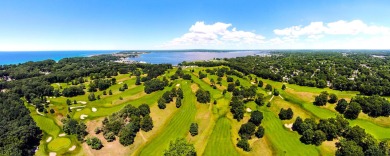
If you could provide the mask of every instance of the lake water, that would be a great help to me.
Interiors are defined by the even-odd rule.
[[[243,56],[259,54],[265,52],[255,51],[240,51],[218,52],[190,52],[186,51],[182,52],[178,51],[152,51],[152,52],[145,54],[140,55],[139,57],[133,58],[129,58],[129,60],[139,61],[143,61],[145,62],[154,64],[167,63],[175,65],[184,61],[192,61],[205,60],[209,60],[215,58],[231,58]]]
[[[234,51],[222,52],[218,51],[214,52],[196,51],[148,51],[151,53],[143,54],[136,58],[130,58],[130,60],[139,61],[143,61],[149,63],[155,64],[164,63],[169,63],[175,65],[181,62],[186,61],[209,60],[215,58],[228,58],[258,54],[266,52],[256,51]],[[11,64],[15,64],[22,63],[30,61],[38,61],[50,59],[57,61],[63,58],[74,57],[87,57],[92,55],[101,54],[108,54],[118,52],[121,50],[105,50],[103,51],[34,51],[12,52],[0,52],[0,65]]]

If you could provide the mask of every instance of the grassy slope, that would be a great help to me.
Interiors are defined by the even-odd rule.
[[[149,142],[144,146],[139,155],[163,155],[164,150],[168,148],[170,141],[172,141],[179,137],[185,137],[188,133],[190,125],[193,121],[195,116],[196,111],[195,106],[196,98],[194,94],[193,94],[191,90],[189,81],[182,81],[181,85],[184,93],[183,105],[179,108],[180,110],[176,113],[165,127],[161,129],[161,133],[151,140],[154,141]]]

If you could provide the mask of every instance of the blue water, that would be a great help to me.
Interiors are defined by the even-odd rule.
[[[184,61],[209,60],[215,58],[229,58],[243,56],[258,54],[265,52],[255,51],[237,51],[223,52],[187,51],[148,51],[151,53],[143,54],[136,58],[130,58],[130,60],[141,61],[154,64],[165,63],[176,65]],[[63,58],[74,57],[86,57],[91,55],[102,54],[108,54],[118,52],[121,50],[112,50],[96,51],[90,50],[92,51],[30,51],[14,52],[10,52],[0,51],[0,65],[11,64],[15,64],[22,63],[30,61],[38,61],[50,59],[57,61]]]
[[[156,64],[163,63],[167,63],[175,65],[184,61],[190,61],[209,60],[215,58],[230,58],[243,56],[259,54],[264,52],[256,51],[241,51],[219,52],[198,52],[194,51],[194,52],[185,51],[179,52],[181,51],[153,51],[150,53],[144,54],[136,58],[129,58],[129,60],[142,61],[149,63]]]
[[[57,61],[63,58],[74,57],[86,57],[92,55],[101,54],[105,54],[118,52],[118,50],[110,50],[98,51],[94,51],[90,50],[92,51],[23,51],[13,52],[1,51],[0,54],[0,65],[11,64],[15,64],[22,63],[30,61],[40,61],[50,59]]]

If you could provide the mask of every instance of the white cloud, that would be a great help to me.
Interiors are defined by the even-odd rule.
[[[222,46],[229,46],[227,47],[236,46],[247,45],[263,43],[265,38],[262,36],[248,31],[238,30],[235,28],[230,28],[233,24],[230,24],[219,22],[209,25],[202,22],[197,22],[190,27],[189,31],[180,37],[174,39],[167,43],[164,47],[191,46],[213,46],[217,45]]]
[[[325,24],[325,26],[323,22],[313,22],[306,26],[294,26],[282,29],[275,29],[274,32],[276,35],[285,36],[296,38],[303,36],[310,38],[316,38],[318,39],[323,37],[323,35],[390,35],[390,28],[381,26],[369,25],[365,24],[362,20],[354,20],[349,22],[342,20],[338,21]]]

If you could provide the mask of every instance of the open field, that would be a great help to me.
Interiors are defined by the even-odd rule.
[[[233,94],[229,92],[223,95],[222,91],[227,88],[226,76],[222,77],[221,85],[217,84],[216,90],[210,84],[211,79],[217,80],[218,76],[209,74],[203,79],[198,78],[198,71],[204,72],[208,68],[195,67],[193,72],[188,69],[183,69],[184,73],[191,75],[192,80],[179,79],[171,81],[172,86],[167,86],[162,90],[148,94],[144,93],[144,85],[135,85],[135,76],[130,76],[123,74],[116,76],[117,83],[106,90],[112,90],[113,95],[102,95],[102,91],[97,91],[94,95],[100,95],[102,99],[94,101],[88,101],[88,92],[84,95],[69,98],[72,102],[76,100],[78,104],[66,105],[66,97],[49,98],[50,102],[48,108],[52,108],[56,112],[39,115],[32,105],[25,104],[29,109],[34,120],[45,133],[39,151],[39,155],[47,155],[51,152],[57,152],[57,154],[88,155],[103,155],[98,151],[94,151],[85,144],[81,145],[74,136],[58,137],[62,130],[61,119],[68,115],[74,119],[88,123],[99,121],[128,105],[138,106],[144,103],[151,106],[154,129],[148,132],[139,131],[135,139],[135,143],[125,148],[117,142],[111,143],[102,140],[104,146],[102,152],[111,149],[122,149],[120,153],[126,155],[162,155],[164,150],[168,148],[170,142],[178,138],[185,138],[189,143],[194,144],[198,155],[334,155],[335,149],[334,145],[335,141],[327,141],[320,146],[306,145],[300,142],[298,133],[283,126],[294,122],[296,117],[320,119],[335,117],[338,113],[334,110],[335,104],[330,104],[320,107],[313,105],[314,98],[323,91],[334,93],[340,98],[351,99],[359,92],[352,92],[338,91],[327,88],[323,89],[286,84],[287,90],[280,89],[284,83],[258,78],[264,82],[263,88],[258,88],[257,93],[265,94],[265,101],[270,101],[270,107],[256,105],[253,101],[247,102],[244,107],[263,112],[264,118],[261,125],[265,128],[265,136],[260,139],[253,136],[249,141],[252,151],[246,152],[236,147],[239,127],[250,119],[250,112],[244,113],[244,119],[238,122],[232,117],[229,104]],[[358,120],[349,120],[351,126],[357,125],[363,128],[377,139],[382,140],[390,139],[390,120],[385,117],[372,118],[360,113]],[[157,107],[157,101],[164,93],[174,87],[181,87],[184,93],[184,99],[181,107],[176,109],[174,102],[167,104],[167,108],[162,110]],[[195,93],[198,88],[211,92],[211,103],[201,104],[196,101]],[[293,119],[281,121],[278,116],[280,108],[291,108],[294,113]],[[248,87],[254,85],[255,76],[251,74],[252,80],[247,77],[240,78],[236,76],[231,76],[235,80],[239,79],[241,86]],[[270,84],[280,92],[280,96],[273,97],[264,88],[265,84]],[[192,122],[199,123],[199,135],[191,136],[188,131]],[[168,77],[174,74],[177,68],[168,71],[158,78]],[[55,88],[65,88],[71,85],[64,83],[51,85]],[[130,88],[122,92],[118,90],[125,82]],[[67,151],[73,145],[77,146],[76,151]],[[45,142],[49,137],[53,137],[51,141]],[[92,132],[95,127],[87,127]],[[104,139],[100,133],[97,137]],[[212,104],[215,99],[217,104]],[[72,108],[70,113],[67,108]],[[84,115],[84,119],[79,118]],[[88,124],[92,126],[97,124]]]

